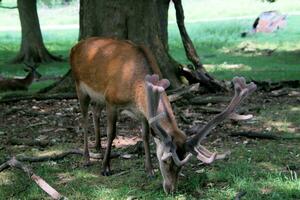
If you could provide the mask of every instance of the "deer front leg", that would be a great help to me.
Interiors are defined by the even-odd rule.
[[[153,165],[152,167],[151,157],[149,141],[150,131],[149,125],[147,119],[143,118],[142,121],[142,137],[144,145],[145,155],[145,168],[147,173],[149,177],[153,177],[154,176]]]
[[[115,138],[116,134],[116,129],[117,113],[116,109],[112,106],[111,105],[107,105],[107,146],[103,161],[102,171],[102,175],[104,176],[108,176],[111,175],[110,162],[110,155],[111,151],[112,143]]]
[[[97,152],[101,153],[101,141],[100,124],[100,119],[102,108],[102,106],[100,105],[95,104],[93,105],[92,106],[93,120],[95,136],[95,148]]]

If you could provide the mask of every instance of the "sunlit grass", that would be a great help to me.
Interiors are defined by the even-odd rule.
[[[158,170],[154,179],[148,179],[143,169],[143,157],[126,160],[119,158],[112,160],[112,166],[115,174],[121,171],[128,171],[127,173],[117,176],[104,177],[100,175],[101,163],[95,164],[88,168],[82,168],[82,157],[74,156],[55,162],[45,162],[41,164],[33,164],[33,168],[38,175],[42,177],[62,194],[66,196],[70,199],[106,199],[104,200],[133,198],[142,199],[167,199],[171,200],[210,199],[233,199],[237,193],[246,191],[245,199],[265,199],[269,200],[278,199],[300,199],[300,193],[299,189],[300,181],[286,169],[287,165],[292,166],[298,163],[297,158],[300,154],[300,148],[296,144],[290,142],[288,146],[286,142],[260,141],[253,140],[249,145],[242,144],[232,145],[232,154],[228,161],[219,161],[209,166],[197,166],[198,161],[195,159],[183,169],[184,177],[179,178],[178,190],[175,194],[167,196],[164,193],[161,184],[161,178]],[[13,194],[15,199],[40,199],[46,197],[46,194],[39,189],[24,173],[14,169],[15,170],[0,175],[0,193],[6,197]],[[50,148],[49,152],[53,153],[54,149],[62,150],[67,147],[58,145]],[[203,169],[197,173],[197,169]],[[24,152],[28,154],[30,150]]]
[[[300,131],[300,117],[299,119],[300,111],[300,107],[295,107],[287,105],[278,105],[277,107],[273,107],[271,111],[262,110],[258,118],[264,123],[266,127],[269,127],[269,131],[273,130],[274,131],[286,133],[299,133]]]

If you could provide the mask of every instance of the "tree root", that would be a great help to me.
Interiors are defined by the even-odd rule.
[[[195,91],[199,91],[199,83],[196,83],[180,89],[173,93],[169,95],[168,96],[170,102],[173,102],[183,98],[185,94]]]
[[[21,50],[16,57],[10,60],[9,63],[15,64],[20,63],[47,63],[55,61],[56,62],[60,62],[64,60],[61,56],[58,56],[52,55],[44,46],[41,51],[36,51],[40,53],[33,52],[35,51],[23,52],[25,50]]]

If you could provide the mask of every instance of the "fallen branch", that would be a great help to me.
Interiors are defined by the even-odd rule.
[[[249,131],[245,132],[235,132],[230,134],[230,136],[237,137],[243,137],[252,138],[264,139],[277,140],[284,139],[289,140],[296,139],[300,139],[300,135],[296,134],[292,136],[290,135],[279,135],[271,133],[261,133]]]
[[[172,102],[176,101],[184,97],[184,95],[190,92],[197,91],[199,90],[199,83],[195,84],[193,84],[183,88],[179,90],[172,94],[168,95],[169,101]]]
[[[277,135],[268,133],[261,133],[249,131],[245,132],[235,132],[230,134],[230,136],[237,137],[242,137],[253,138],[264,139],[277,140],[281,138]]]
[[[300,86],[300,80],[295,80],[281,81],[277,82],[265,81],[256,81],[252,79],[251,81],[255,83],[258,87],[259,90],[270,91],[274,90],[278,90],[284,87],[295,88],[299,88]]]
[[[76,149],[72,149],[70,150],[56,154],[49,155],[36,157],[20,155],[17,155],[16,158],[21,161],[34,162],[35,162],[54,161],[63,159],[64,158],[67,156],[72,155],[79,155],[84,156],[84,152],[82,150]],[[89,154],[91,159],[103,159],[103,155],[101,154],[92,153],[90,152]],[[119,154],[111,154],[111,158],[114,158],[119,157]]]
[[[50,145],[54,145],[50,142],[52,141],[46,140],[37,140],[21,138],[8,138],[7,141],[8,144],[15,145],[19,145],[36,146],[45,147],[49,145],[52,146]]]
[[[40,93],[31,95],[15,96],[5,96],[0,99],[0,103],[9,103],[16,102],[24,100],[33,100],[31,99],[40,100],[45,100],[54,99],[58,100],[67,99],[76,99],[77,97],[76,93],[59,93],[51,94],[43,93]],[[170,95],[169,96],[170,101],[173,102],[182,98],[186,94],[193,91],[198,91],[199,87],[199,83],[195,84],[193,84],[183,88],[179,90],[175,93]]]
[[[202,112],[207,113],[214,114],[221,113],[223,110],[216,108],[211,107],[207,107],[201,106],[202,107],[198,107]]]
[[[55,94],[35,94],[31,95],[17,96],[4,96],[0,101],[0,103],[7,103],[16,102],[24,100],[33,100],[31,99],[40,100],[57,99],[57,100],[68,99],[73,99],[77,98],[76,93],[57,93]]]
[[[19,161],[14,157],[13,157],[7,161],[0,166],[0,172],[10,167],[19,169],[24,171],[38,186],[48,194],[51,198],[56,200],[67,199],[67,198],[63,196],[52,187],[43,179],[39,176],[36,175],[31,168]]]
[[[197,97],[190,99],[190,102],[193,104],[202,105],[200,104],[204,105],[210,103],[214,104],[228,102],[230,101],[230,97],[218,96],[209,96],[205,97],[201,96],[202,97]]]

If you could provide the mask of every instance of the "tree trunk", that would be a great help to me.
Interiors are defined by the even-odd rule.
[[[54,56],[50,54],[44,45],[40,27],[36,4],[36,0],[18,0],[17,2],[22,31],[22,36],[21,47],[18,55],[10,62],[15,63],[19,63],[23,62],[32,63],[37,63],[55,61],[59,61],[63,60],[59,57]]]
[[[169,79],[173,88],[180,86],[179,75],[186,75],[191,81],[203,83],[207,82],[207,84],[200,84],[214,91],[220,90],[220,88],[213,78],[208,75],[202,65],[194,48],[188,48],[193,50],[193,55],[189,56],[191,51],[187,51],[187,56],[190,57],[197,61],[197,71],[191,73],[186,71],[182,72],[179,64],[168,54],[168,12],[170,0],[144,0],[140,1],[134,0],[80,0],[80,11],[79,15],[80,19],[80,23],[79,40],[94,36],[109,37],[130,40],[137,44],[141,44],[147,46],[153,53],[164,77]],[[184,27],[185,26],[180,26],[181,34],[184,29],[183,40],[184,46],[188,45],[193,47],[190,39],[188,44],[184,43],[189,39]],[[181,9],[181,15],[182,19],[179,19],[182,25],[183,21],[183,10]],[[59,91],[60,85],[57,85],[56,91]]]

